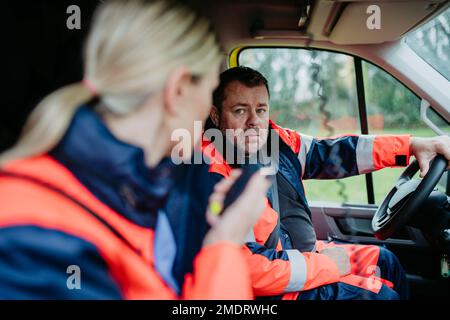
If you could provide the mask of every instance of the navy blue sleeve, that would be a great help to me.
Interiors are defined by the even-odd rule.
[[[84,240],[62,232],[33,226],[14,226],[0,229],[0,299],[120,299],[121,295],[117,284],[111,277],[106,264],[101,257],[95,246]],[[67,268],[74,265],[80,269],[79,278],[80,289],[68,289],[78,283],[71,278],[74,272]]]
[[[303,179],[337,179],[351,176],[358,175],[358,169],[356,156],[357,152],[358,136],[346,136],[335,139],[326,139],[320,140],[314,139],[310,141],[307,150],[301,149],[299,157],[306,157]]]

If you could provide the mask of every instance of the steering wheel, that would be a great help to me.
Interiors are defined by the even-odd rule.
[[[372,222],[372,228],[377,239],[383,240],[389,237],[397,230],[409,222],[413,218],[435,187],[448,166],[448,161],[441,155],[437,155],[432,161],[428,172],[422,180],[411,180],[419,169],[419,164],[415,159],[404,171],[398,179],[393,187],[385,198],[373,217]]]

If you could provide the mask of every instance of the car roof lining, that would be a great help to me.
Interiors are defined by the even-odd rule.
[[[298,24],[300,17],[300,4],[309,2],[305,0],[278,0],[249,0],[245,1],[233,0],[217,0],[208,2],[188,1],[203,14],[212,20],[214,26],[220,37],[225,49],[230,50],[235,47],[255,39],[261,42],[269,42],[275,39],[295,40],[304,38],[319,41],[328,41],[335,44],[346,45],[372,44],[395,41],[399,39],[406,33],[424,24],[450,3],[448,1],[440,0],[415,0],[411,1],[403,0],[380,0],[376,1],[362,0],[339,1],[333,0],[318,0],[312,1],[308,19],[304,28],[299,28]],[[367,6],[377,4],[381,10],[381,30],[371,30],[367,28],[366,21],[369,16],[366,12]]]

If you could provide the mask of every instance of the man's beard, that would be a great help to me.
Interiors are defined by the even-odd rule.
[[[244,142],[241,144],[235,143],[237,147],[235,148],[237,152],[234,163],[238,165],[247,164],[266,164],[270,161],[271,147],[269,142],[270,140],[270,130],[267,134],[266,140],[261,139],[261,134],[266,134],[261,132],[261,130],[258,130],[257,137],[258,140],[256,146],[250,147],[249,145],[250,143],[247,144],[244,136]]]

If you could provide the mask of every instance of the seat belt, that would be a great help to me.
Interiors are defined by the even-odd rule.
[[[277,174],[274,174],[271,179],[272,179],[272,184],[270,188],[272,209],[274,209],[277,213],[278,214],[277,225],[269,236],[264,245],[268,248],[276,248],[277,246],[280,235],[280,217],[279,196],[278,191]]]
[[[272,184],[270,190],[271,190],[272,200],[272,208],[279,213],[280,210],[279,205],[278,182],[277,184],[277,174],[276,174],[272,176],[271,181],[272,179]]]

